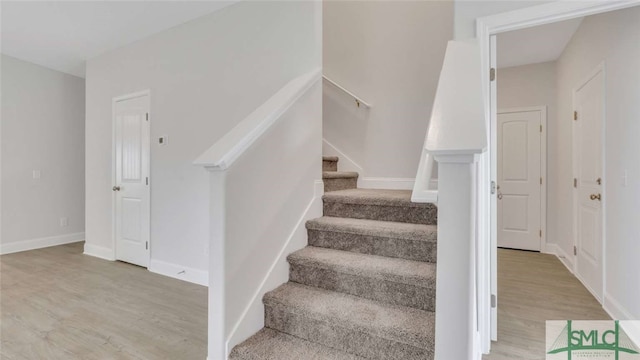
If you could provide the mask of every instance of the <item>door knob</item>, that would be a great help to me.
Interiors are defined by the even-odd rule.
[[[591,194],[590,197],[591,200],[596,200],[600,201],[601,199],[601,194]]]
[[[121,190],[120,186],[115,186],[111,189],[114,191],[119,191]]]

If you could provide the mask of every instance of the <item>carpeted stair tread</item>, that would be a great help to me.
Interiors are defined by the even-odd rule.
[[[345,294],[294,283],[287,283],[264,295],[263,301],[268,310],[278,308],[294,315],[303,315],[294,319],[307,319],[334,329],[340,328],[344,332],[353,332],[423,350],[432,351],[434,343],[435,316],[433,312],[425,311],[407,307],[390,305],[379,302]],[[304,324],[290,324],[287,320],[279,319],[277,314],[266,315],[267,327],[279,326],[293,330],[310,331]],[[335,348],[342,345],[323,344]],[[345,346],[359,346],[353,343]],[[317,339],[307,339],[313,342]]]
[[[234,348],[229,357],[230,360],[334,360],[364,360],[364,358],[343,352],[318,344],[283,333],[272,329],[264,328],[245,341]]]
[[[370,278],[389,281],[426,288],[433,288],[435,284],[435,264],[431,263],[356,253],[308,246],[289,255],[287,259],[290,264],[305,264],[320,268],[331,269],[338,272]]]
[[[435,205],[428,203],[415,203],[411,202],[411,197],[412,191],[408,190],[369,189],[356,188],[358,189],[350,189],[332,192],[323,196],[323,200],[338,203],[372,205],[399,206],[406,207],[431,207]]]
[[[356,172],[330,171],[323,171],[322,175],[324,186],[325,193],[342,190],[349,189],[353,189],[357,187],[358,173]]]
[[[332,156],[323,156],[323,162],[322,160],[323,167],[323,171],[330,171],[334,172],[338,170],[338,157]]]
[[[325,179],[336,179],[353,178],[357,179],[359,175],[357,172],[334,171],[323,171],[322,175],[324,180]]]
[[[308,221],[306,225],[308,236],[308,244],[313,246],[373,255],[428,262],[436,262],[437,254],[437,226],[395,222],[326,216]]]
[[[349,233],[361,235],[367,235],[409,240],[437,242],[437,226],[433,225],[415,224],[373,220],[323,216],[306,222],[307,229]]]
[[[435,307],[435,264],[431,263],[363,254],[309,246],[288,256],[288,260],[290,264],[290,281],[306,285],[344,293],[382,302],[388,304],[406,306],[422,310],[433,311]]]
[[[376,220],[431,225],[437,225],[437,208],[435,204],[425,203],[411,203],[411,191],[405,190],[391,190],[350,188],[352,189],[334,189],[340,191],[334,191],[323,196],[323,210],[325,216]]]

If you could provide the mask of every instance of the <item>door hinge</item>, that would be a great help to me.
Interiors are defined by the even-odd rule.
[[[495,68],[491,68],[490,71],[490,81],[494,81],[496,77],[496,70]]]
[[[577,178],[574,178],[573,180],[573,184],[574,188],[577,188],[577,184],[578,184]]]
[[[541,124],[540,126],[540,130],[541,134],[543,132],[543,128]]]
[[[539,237],[543,238],[542,237],[542,231],[540,228],[539,233]]]
[[[149,113],[146,113],[146,121],[149,121]]]
[[[576,111],[574,111],[573,117],[574,121],[578,120],[578,112]]]
[[[149,179],[150,178],[146,177],[146,184],[148,187],[149,183]]]
[[[496,192],[496,183],[495,181],[491,181],[491,190],[490,188],[491,194],[495,194]]]
[[[497,296],[495,294],[491,294],[491,308],[496,308],[497,306]]]
[[[149,246],[147,245],[149,245],[147,240],[146,245],[146,250],[148,250]]]
[[[574,246],[573,248],[574,252],[574,256],[577,256],[577,246]]]
[[[544,184],[543,183],[543,179],[544,178],[540,177],[540,185]]]

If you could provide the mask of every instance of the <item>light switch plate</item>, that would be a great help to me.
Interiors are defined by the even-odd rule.
[[[158,144],[161,146],[167,145],[168,141],[168,137],[167,135],[163,135],[158,138]]]

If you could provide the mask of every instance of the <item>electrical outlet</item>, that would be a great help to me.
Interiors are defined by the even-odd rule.
[[[168,137],[167,135],[163,135],[158,138],[158,144],[161,146],[167,145],[168,141]]]
[[[68,218],[66,217],[61,217],[60,220],[60,227],[67,227],[68,225]]]

